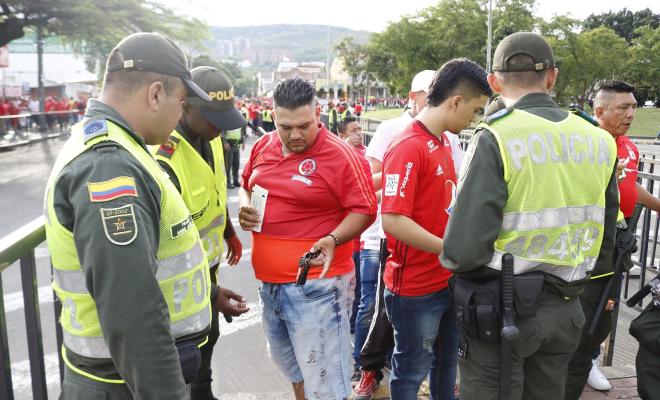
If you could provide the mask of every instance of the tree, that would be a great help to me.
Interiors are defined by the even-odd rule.
[[[635,32],[639,27],[650,25],[653,30],[660,25],[660,14],[655,14],[648,8],[634,13],[624,7],[623,9],[615,13],[611,11],[609,12],[597,15],[593,14],[586,18],[583,25],[585,30],[591,30],[601,26],[605,26],[611,28],[621,37],[631,44],[635,36]]]
[[[350,94],[354,99],[356,97],[355,88],[358,92],[365,87],[363,86],[368,79],[369,72],[367,69],[368,65],[367,61],[368,53],[365,45],[357,44],[354,40],[354,38],[349,36],[341,40],[335,47],[335,49],[344,62],[344,68],[351,78],[352,86]]]
[[[106,0],[102,1],[84,0],[0,0],[0,46],[24,35],[24,29],[35,29],[39,35],[50,36],[57,35],[73,45],[76,52],[85,56],[89,69],[95,71],[100,61],[104,60],[109,52],[120,39],[130,33],[141,31],[159,31],[190,47],[200,48],[201,40],[208,37],[208,27],[200,20],[190,20],[174,14],[171,10],[156,1],[148,0]]]
[[[642,104],[647,100],[651,100],[658,104],[660,101],[660,27],[653,28],[649,25],[637,29],[634,34],[634,38],[632,44],[629,48],[628,67],[625,76],[631,83],[635,84],[637,89],[635,94],[639,103]]]
[[[582,107],[591,97],[598,82],[604,79],[621,79],[627,68],[628,47],[624,39],[618,36],[613,30],[603,26],[589,31],[578,32],[580,21],[560,15],[544,26],[542,30],[547,36],[555,55],[556,64],[560,71],[555,87],[558,100],[565,103],[577,102]]]
[[[367,47],[367,68],[373,72],[377,78],[386,83],[390,91],[403,96],[408,93],[410,82],[416,73],[424,69],[437,69],[448,60],[458,57],[467,57],[482,65],[486,64],[487,18],[486,0],[444,0],[435,6],[429,7],[411,16],[404,16],[398,21],[390,24],[384,32],[375,34]],[[494,44],[509,34],[521,30],[532,30],[537,23],[532,11],[536,0],[499,0],[493,13],[494,29]]]

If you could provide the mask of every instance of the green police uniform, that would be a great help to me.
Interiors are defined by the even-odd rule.
[[[215,304],[218,291],[217,282],[217,271],[223,255],[223,239],[228,239],[235,235],[231,222],[227,221],[227,195],[223,144],[220,136],[210,140],[202,138],[185,123],[189,120],[184,116],[171,134],[167,143],[153,149],[157,160],[181,195],[199,233],[211,271],[211,303]],[[191,70],[193,81],[213,98],[210,104],[201,103],[192,99],[187,99],[189,106],[194,108],[209,123],[219,131],[224,128],[228,129],[237,128],[239,137],[241,129],[245,129],[245,119],[235,107],[233,96],[233,87],[227,76],[214,67],[201,66]],[[200,367],[192,383],[192,400],[207,400],[213,398],[211,387],[212,372],[210,367],[214,346],[219,337],[218,312],[214,309],[208,343],[201,348],[201,360]]]
[[[196,346],[204,342],[209,328],[210,316],[208,267],[198,234],[182,199],[148,151],[143,141],[114,109],[96,100],[90,100],[87,112],[88,119],[74,128],[71,137],[60,153],[48,183],[46,195],[46,235],[54,269],[53,287],[63,304],[61,319],[64,335],[62,354],[67,366],[62,392],[65,399],[88,399],[103,394],[111,399],[183,399],[187,394],[175,342],[189,342]]]
[[[631,335],[637,339],[639,343],[639,347],[636,358],[636,363],[638,394],[643,400],[650,399],[657,399],[660,392],[660,297],[656,294],[655,299],[651,301],[642,313],[631,323],[629,331]],[[656,293],[660,288],[655,288]]]
[[[179,123],[167,143],[156,150],[156,159],[168,174],[174,185],[181,194],[187,207],[200,234],[210,269],[212,286],[210,299],[213,303],[217,293],[217,271],[223,252],[223,240],[227,223],[226,194],[226,181],[222,143],[220,137],[209,142],[189,135]],[[218,313],[214,310],[212,318],[208,341],[201,349],[201,358],[200,369],[193,382],[192,388],[193,400],[197,398],[210,398],[210,385],[212,374],[210,366],[214,347],[219,337]]]
[[[582,119],[561,110],[546,94],[534,93],[523,97],[510,109],[505,109],[489,117],[476,134],[466,156],[459,180],[459,194],[444,239],[443,265],[463,276],[498,277],[502,252],[512,252],[516,257],[514,262],[515,274],[538,270],[544,271],[544,289],[536,302],[536,316],[516,320],[521,336],[513,341],[512,398],[537,399],[562,399],[566,365],[577,343],[584,319],[576,298],[597,259],[611,260],[618,207],[618,192],[615,176],[615,148],[610,136]],[[461,372],[461,397],[467,399],[498,399],[500,346],[467,337],[467,356],[459,361]],[[581,136],[562,135],[562,128]],[[562,208],[571,209],[570,214],[562,215]]]
[[[337,134],[338,124],[338,113],[336,108],[330,108],[328,112],[328,130],[336,134]]]

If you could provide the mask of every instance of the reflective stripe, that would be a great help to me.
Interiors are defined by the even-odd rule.
[[[588,273],[594,268],[597,259],[593,257],[587,257],[584,262],[575,267],[567,265],[557,265],[528,260],[514,255],[514,275],[518,275],[526,272],[535,271],[541,271],[552,275],[558,277],[567,282],[572,282],[581,280],[586,278]],[[496,250],[488,266],[497,270],[501,270],[501,260],[504,253]]]
[[[79,336],[74,335],[63,329],[63,341],[67,348],[79,355],[92,358],[111,358],[110,354],[103,337]]]
[[[180,274],[185,271],[194,268],[203,262],[205,255],[201,245],[198,241],[190,250],[185,253],[157,261],[158,269],[156,276],[157,280],[161,281]]]
[[[201,310],[199,312],[184,319],[171,324],[171,331],[174,338],[180,338],[192,334],[201,332],[211,325],[211,309],[209,304],[208,306]]]
[[[224,222],[224,215],[222,215],[211,221],[211,222],[208,226],[203,229],[199,230],[199,236],[203,238],[207,236],[211,231],[212,230],[221,226]]]
[[[65,270],[54,268],[53,271],[53,280],[55,283],[61,290],[76,293],[88,294],[88,291],[85,281],[85,276],[82,270],[78,269],[74,270]]]
[[[534,230],[548,228],[556,228],[568,225],[589,222],[604,223],[605,208],[591,205],[589,206],[572,206],[528,212],[512,212],[504,214],[502,229],[509,231],[519,231]]]
[[[77,354],[87,357],[94,358],[111,358],[110,354],[103,337],[77,336],[63,329],[63,341],[66,347]],[[197,313],[170,325],[171,334],[175,339],[203,331],[211,324],[211,311],[209,305]]]
[[[158,268],[156,275],[157,280],[161,281],[174,276],[178,275],[187,270],[195,267],[202,263],[204,259],[204,252],[200,244],[196,244],[188,252],[162,260],[157,260]],[[54,268],[53,273],[53,281],[64,291],[79,293],[88,293],[85,281],[85,276],[82,270],[65,270]]]

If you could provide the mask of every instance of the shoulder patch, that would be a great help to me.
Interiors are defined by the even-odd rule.
[[[108,134],[107,123],[105,119],[94,119],[94,118],[86,121],[83,126],[84,141],[86,143],[92,139],[100,136],[104,136]]]
[[[161,156],[168,159],[172,157],[176,149],[180,139],[174,136],[169,136],[167,143],[160,146],[157,152],[157,155]]]
[[[132,204],[128,204],[123,206],[115,208],[100,208],[103,228],[108,240],[114,244],[119,245],[127,245],[134,241],[137,236],[138,230],[134,210]]]
[[[104,202],[113,200],[125,196],[138,197],[135,181],[134,177],[125,176],[121,176],[107,181],[97,182],[88,182],[87,187],[91,202]]]
[[[598,122],[589,115],[589,114],[582,110],[576,109],[571,109],[571,113],[580,117],[584,119],[591,124],[597,127],[599,127],[599,126]]]
[[[504,108],[485,118],[484,121],[486,124],[490,124],[495,121],[504,117],[509,114],[514,110],[511,108]]]

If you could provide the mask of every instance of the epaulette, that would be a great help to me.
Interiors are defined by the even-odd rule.
[[[510,114],[513,110],[512,108],[504,108],[487,117],[484,118],[484,122],[487,124],[490,124],[495,121],[504,117],[505,116]]]
[[[105,119],[99,118],[93,118],[84,122],[83,128],[84,142],[86,143],[93,139],[97,137],[104,136],[108,135],[107,123]]]
[[[576,109],[571,109],[571,113],[580,117],[584,119],[593,125],[597,127],[599,127],[599,123],[595,120],[587,113],[582,110]]]
[[[161,145],[157,151],[157,155],[161,156],[167,159],[171,158],[175,151],[180,139],[174,136],[169,136],[167,143]]]

